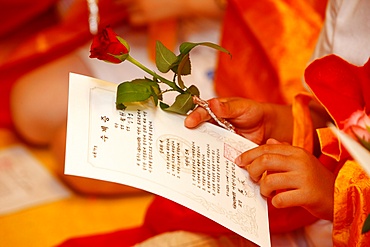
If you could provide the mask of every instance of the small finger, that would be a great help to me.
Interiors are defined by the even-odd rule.
[[[306,205],[307,196],[302,195],[299,190],[295,189],[297,190],[289,190],[278,193],[272,198],[271,202],[275,208],[285,208],[290,207],[301,206]]]
[[[253,180],[256,180],[260,178],[265,171],[272,172],[284,172],[292,170],[292,165],[290,162],[289,157],[286,156],[281,154],[269,153],[264,153],[259,156],[258,156],[250,162],[241,161],[241,163],[240,167],[245,167],[249,173],[249,174]],[[242,161],[245,154],[245,153],[241,155],[241,157]],[[236,161],[237,162],[238,158]]]
[[[287,158],[298,151],[297,147],[294,147],[290,145],[284,144],[265,144],[249,150],[243,153],[238,157],[237,161],[238,161],[237,165],[241,167],[245,167],[246,165],[250,164],[257,159],[261,159],[259,162],[263,163],[266,162],[271,165],[275,160],[277,164],[283,165],[283,167],[287,167],[291,163]]]
[[[185,119],[184,123],[187,128],[194,128],[198,126],[198,125],[211,119],[211,118],[205,109],[201,107],[198,107],[188,115]]]
[[[273,196],[276,192],[276,191],[289,190],[295,189],[297,188],[295,180],[291,178],[290,173],[268,173],[267,175],[263,176],[263,177],[260,181],[260,190],[261,194],[267,197],[269,197]]]

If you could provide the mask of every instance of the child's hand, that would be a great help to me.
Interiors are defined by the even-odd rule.
[[[212,99],[208,101],[210,107],[216,116],[218,117],[227,119],[236,129],[237,133],[257,143],[261,143],[265,135],[264,122],[264,113],[263,109],[261,105],[255,102],[240,98],[229,98],[225,99]],[[204,122],[211,120],[211,118],[205,109],[199,107],[189,114],[185,120],[185,126],[189,128],[193,128]]]
[[[259,103],[255,101],[242,98],[220,98],[218,99],[212,99],[208,101],[210,107],[217,117],[223,118],[227,120],[236,128],[236,132],[246,138],[258,144],[264,143],[267,139],[271,137],[283,140],[287,142],[291,142],[292,130],[292,123],[291,108],[288,106],[283,106]],[[189,114],[185,120],[185,126],[189,128],[196,128],[198,125],[211,119],[206,110],[201,107],[199,107]]]
[[[239,156],[235,162],[241,167],[246,168],[253,180],[260,183],[261,194],[267,197],[272,197],[272,204],[277,208],[284,208],[296,206],[301,206],[317,217],[324,219],[332,220],[333,216],[334,194],[334,186],[335,176],[327,169],[312,155],[302,148],[295,147],[288,144],[283,144],[273,139],[269,139],[266,144],[248,151]]]

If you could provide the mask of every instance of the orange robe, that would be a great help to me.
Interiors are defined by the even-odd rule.
[[[294,1],[288,0],[268,0],[256,1],[230,0],[225,15],[222,31],[221,45],[230,51],[232,55],[232,59],[226,54],[220,54],[215,79],[215,88],[218,95],[222,97],[231,96],[239,96],[272,103],[292,103],[293,97],[304,89],[302,85],[303,74],[313,51],[323,23],[326,1],[313,0],[309,1],[303,0]]]
[[[308,102],[311,97],[302,95],[294,96],[305,90],[302,82],[304,71],[310,59],[323,23],[326,1],[307,1],[271,0],[257,1],[229,0],[223,23],[221,45],[230,51],[232,55],[232,59],[226,54],[220,54],[218,61],[215,79],[215,88],[218,96],[223,97],[236,96],[249,98],[258,101],[283,104],[291,104],[295,102]],[[289,232],[318,220],[303,208],[299,207],[284,209],[275,209],[269,201],[270,232]],[[312,146],[312,136],[296,137],[292,145],[304,147],[311,152]],[[313,130],[310,121],[295,124],[295,132],[304,132],[312,133]],[[298,107],[302,104],[294,104],[294,112],[300,113],[309,109]]]

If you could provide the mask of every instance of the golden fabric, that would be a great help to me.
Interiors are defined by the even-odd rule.
[[[370,197],[364,196],[370,193],[370,182],[369,178],[356,162],[352,161],[347,161],[340,170],[335,183],[334,205],[333,238],[334,246],[370,246],[370,232],[361,235],[361,230],[365,220],[370,211]]]

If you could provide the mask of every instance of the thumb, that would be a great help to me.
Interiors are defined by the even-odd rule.
[[[233,104],[235,100],[232,98],[214,98],[208,101],[208,102],[211,109],[216,115],[216,116],[224,118],[233,118],[238,116],[239,114],[236,113],[238,108],[233,107]],[[242,110],[243,108],[239,106]]]
[[[208,99],[208,103],[212,111],[217,114],[225,114],[227,110],[228,109],[224,109],[227,102],[226,100],[222,100],[218,98],[213,98],[209,100]]]

